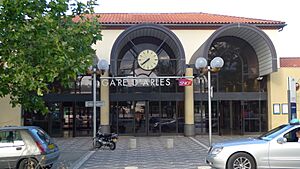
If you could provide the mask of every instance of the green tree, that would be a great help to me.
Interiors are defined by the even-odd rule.
[[[49,85],[55,82],[60,82],[61,85],[66,86],[80,74],[84,73],[92,62],[95,55],[95,50],[90,46],[101,39],[100,23],[97,21],[98,17],[94,13],[93,7],[97,5],[95,0],[90,0],[85,4],[77,1],[61,0],[2,0],[0,6],[0,97],[10,95],[12,107],[20,103],[25,110],[36,110],[44,112],[48,111],[42,98],[43,95],[51,91]]]

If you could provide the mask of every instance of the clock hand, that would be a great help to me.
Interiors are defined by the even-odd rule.
[[[149,58],[145,60],[141,65],[143,65],[151,59]]]

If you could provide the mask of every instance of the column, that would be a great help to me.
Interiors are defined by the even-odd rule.
[[[185,118],[184,135],[187,136],[194,136],[195,134],[194,117],[194,99],[193,82],[191,86],[185,86],[185,103],[184,107],[185,111]],[[193,76],[193,69],[191,68],[187,68],[186,71],[186,76]]]
[[[100,107],[100,121],[101,131],[104,133],[110,133],[109,115],[110,110],[109,109],[109,85],[103,86],[101,82],[100,84],[100,100],[103,101],[104,101],[104,105]],[[106,71],[103,76],[102,74],[101,77],[108,77],[108,71]]]

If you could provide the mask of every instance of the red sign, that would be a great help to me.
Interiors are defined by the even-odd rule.
[[[178,82],[179,86],[191,86],[192,84],[192,80],[191,80],[184,78],[180,78],[182,79],[178,79]]]

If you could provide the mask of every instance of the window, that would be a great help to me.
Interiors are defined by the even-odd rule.
[[[299,129],[300,131],[300,127],[295,129],[294,129],[291,131],[285,134],[284,137],[285,138],[287,139],[287,142],[298,142],[298,136],[297,138],[296,133]]]
[[[264,88],[264,84],[262,80],[258,81],[257,78],[259,75],[258,66],[258,62],[256,54],[254,50],[251,45],[242,39],[234,37],[222,37],[215,40],[211,46],[209,51],[209,55],[208,60],[212,60],[213,58],[218,56],[223,58],[224,62],[224,67],[223,65],[222,70],[217,73],[215,77],[212,77],[212,85],[216,87],[218,92],[256,92]],[[231,75],[234,74],[234,76]]]
[[[22,139],[19,131],[0,131],[0,143],[11,143],[15,141],[22,141]]]
[[[287,130],[291,128],[291,126],[289,125],[280,125],[282,126],[278,126],[278,127],[271,130],[258,137],[259,139],[268,140],[268,141],[271,140],[279,135],[283,133]]]
[[[118,76],[135,76],[144,75],[151,76],[149,75],[154,74],[157,76],[170,75],[174,75],[176,72],[177,60],[176,55],[167,42],[163,40],[154,37],[144,36],[142,37],[134,38],[125,45],[121,50],[118,60]],[[146,50],[144,49],[149,49],[154,51],[157,53],[159,60],[158,66],[153,70],[144,70],[140,68],[137,62],[137,57],[141,51]]]

